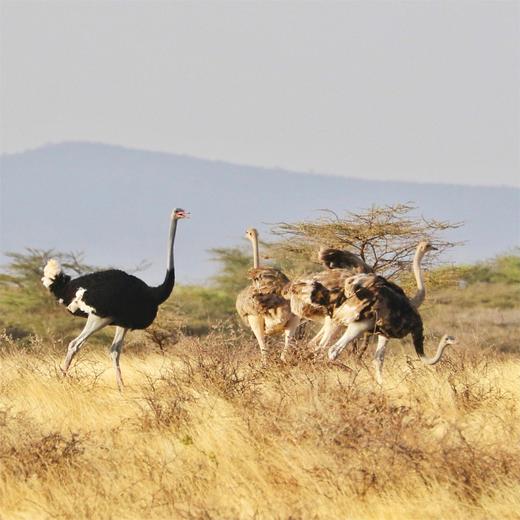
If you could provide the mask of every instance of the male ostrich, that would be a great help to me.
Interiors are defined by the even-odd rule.
[[[118,388],[121,390],[123,385],[119,361],[124,338],[128,330],[147,328],[155,319],[159,305],[165,301],[171,293],[175,283],[174,260],[173,248],[178,220],[189,216],[185,210],[176,207],[172,213],[169,233],[168,258],[166,275],[163,283],[156,287],[151,287],[137,277],[115,269],[95,272],[73,279],[63,272],[57,259],[50,259],[44,268],[43,285],[74,315],[88,318],[85,326],[81,333],[69,343],[68,350],[62,369],[65,376],[75,355],[89,337],[96,332],[109,325],[116,326],[115,336],[109,352],[115,369]]]
[[[342,297],[332,299],[328,290],[317,282],[312,297],[315,302],[328,307],[329,311],[333,318],[334,322],[347,327],[344,333],[329,350],[328,359],[333,361],[348,344],[366,332],[371,332],[379,335],[375,358],[376,380],[382,385],[382,370],[386,346],[390,338],[401,338],[411,333],[416,353],[423,363],[430,365],[436,364],[441,358],[446,346],[455,342],[454,338],[446,335],[441,339],[435,356],[431,358],[426,357],[424,351],[424,337],[422,320],[416,308],[400,287],[382,277],[375,274],[358,274],[345,279]]]
[[[253,250],[253,268],[248,271],[248,278],[253,282],[238,294],[236,302],[236,309],[243,322],[251,328],[259,344],[263,364],[267,363],[267,351],[265,337],[285,332],[285,343],[280,358],[285,361],[287,351],[291,340],[299,323],[298,317],[291,313],[290,304],[282,295],[282,290],[289,280],[281,271],[275,268],[259,266],[258,233],[257,229],[251,228],[246,231],[246,237],[251,241]]]

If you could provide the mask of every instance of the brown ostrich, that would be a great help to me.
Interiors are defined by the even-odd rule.
[[[320,261],[327,270],[311,275],[305,275],[295,280],[286,286],[283,295],[290,301],[291,311],[301,319],[321,323],[321,328],[310,342],[318,350],[326,346],[341,326],[333,322],[328,308],[315,302],[311,297],[317,282],[328,290],[329,298],[333,300],[341,295],[345,279],[357,273],[371,273],[372,269],[358,256],[348,251],[329,248],[321,248],[318,254]]]
[[[335,323],[346,327],[345,333],[330,347],[328,354],[329,360],[334,361],[347,345],[365,333],[370,332],[379,335],[374,361],[377,381],[382,385],[382,370],[386,346],[390,338],[402,338],[411,333],[416,353],[423,363],[431,366],[440,360],[447,345],[455,343],[455,339],[448,335],[443,336],[438,346],[436,354],[431,358],[426,357],[424,350],[424,337],[422,320],[412,299],[409,299],[399,286],[376,274],[358,274],[345,279],[342,294],[338,297],[317,281],[311,296],[314,302],[327,308]]]
[[[300,321],[298,317],[291,312],[289,301],[282,296],[282,292],[289,280],[280,270],[272,267],[259,267],[258,230],[251,228],[246,231],[246,236],[251,242],[253,250],[253,268],[249,270],[248,277],[252,282],[238,294],[236,302],[236,309],[244,324],[250,327],[258,342],[261,353],[262,361],[265,365],[267,361],[267,349],[265,337],[285,333],[285,342],[280,358],[285,361],[288,348]]]

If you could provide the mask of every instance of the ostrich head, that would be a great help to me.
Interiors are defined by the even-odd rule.
[[[441,343],[445,345],[444,346],[457,344],[457,341],[455,337],[448,335],[444,335],[441,339]]]
[[[245,233],[245,237],[250,240],[252,241],[257,239],[258,237],[258,231],[254,228],[248,228]]]
[[[181,208],[175,208],[172,213],[171,218],[174,220],[182,219],[185,218],[189,218],[189,212],[188,212]]]
[[[435,247],[429,242],[430,241],[424,240],[420,242],[419,243],[417,247],[417,251],[421,253],[423,256],[426,252],[430,251],[434,251],[439,249]]]

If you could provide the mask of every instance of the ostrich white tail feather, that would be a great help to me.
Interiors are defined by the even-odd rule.
[[[41,280],[43,284],[46,288],[50,287],[58,275],[62,272],[62,268],[60,262],[56,259],[52,258],[46,264],[43,271],[44,275]]]

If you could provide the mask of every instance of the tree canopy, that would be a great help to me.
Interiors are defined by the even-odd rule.
[[[410,204],[395,204],[386,206],[375,206],[359,212],[348,212],[342,217],[329,210],[323,210],[323,216],[313,221],[300,221],[291,223],[281,222],[274,226],[273,233],[282,239],[270,246],[272,256],[295,274],[308,267],[308,261],[317,261],[317,252],[321,246],[348,250],[358,255],[378,273],[391,278],[409,270],[417,244],[422,240],[429,240],[438,250],[429,254],[425,261],[426,265],[434,263],[445,250],[457,244],[443,238],[442,233],[448,230],[457,228],[463,224],[425,218],[416,214],[416,207]]]

